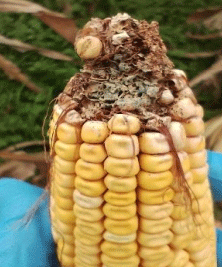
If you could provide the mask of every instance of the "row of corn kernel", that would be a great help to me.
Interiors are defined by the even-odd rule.
[[[190,165],[189,158],[186,152],[183,151],[186,143],[186,135],[185,130],[182,124],[178,122],[172,122],[171,131],[175,148],[181,164],[182,170],[178,169],[178,164],[175,160],[175,164],[172,166],[171,171],[174,177],[174,180],[171,186],[174,190],[175,194],[172,200],[174,206],[171,215],[173,221],[171,229],[174,235],[173,239],[170,245],[174,250],[175,253],[174,258],[170,266],[175,267],[190,266],[194,266],[189,260],[189,254],[183,249],[188,245],[191,240],[193,236],[193,227],[191,213],[190,209],[188,196],[179,182],[183,174],[186,181],[182,181],[186,187],[191,186],[193,182],[192,175],[190,171]],[[182,171],[184,173],[179,173]]]
[[[195,197],[194,197],[192,205],[192,211],[194,214],[194,221],[196,228],[195,236],[186,249],[190,254],[190,260],[194,263],[195,267],[203,266],[216,266],[216,261],[214,256],[215,252],[213,248],[215,247],[215,239],[213,215],[212,208],[213,210],[210,188],[209,189],[208,172],[207,157],[205,147],[205,140],[203,136],[204,130],[204,123],[202,119],[203,114],[199,114],[200,116],[191,117],[187,123],[183,123],[186,131],[187,138],[185,150],[188,153],[190,162],[191,170],[193,177],[193,184],[191,187]]]
[[[105,232],[104,235],[104,240],[101,246],[102,252],[101,258],[104,265],[110,267],[121,266],[124,261],[124,266],[131,267],[137,267],[139,264],[139,258],[137,254],[137,244],[136,239],[138,227],[138,220],[136,202],[136,194],[137,180],[135,175],[139,172],[139,164],[137,156],[139,153],[139,148],[138,137],[134,134],[138,132],[140,128],[139,120],[136,117],[132,116],[118,114],[111,118],[108,124],[111,133],[105,142],[105,145],[108,156],[104,163],[104,167],[108,174],[105,178],[105,183],[108,189],[104,196],[106,203],[103,208],[104,213],[106,217],[104,221]]]
[[[103,194],[106,189],[103,178],[106,174],[103,166],[103,162],[107,156],[104,144],[105,139],[108,135],[108,128],[106,122],[96,121],[87,121],[82,127],[81,136],[84,143],[81,144],[80,151],[80,159],[77,161],[75,170],[77,175],[75,182],[74,203],[74,213],[76,217],[76,226],[74,232],[76,248],[75,249],[75,267],[94,267],[101,266],[101,250],[100,246],[103,236],[104,228],[103,219],[104,215],[102,210],[103,198]]]
[[[141,169],[142,169],[137,176],[139,188],[138,189],[138,212],[140,216],[138,239],[140,245],[139,250],[139,254],[142,259],[141,266],[145,267],[162,266],[164,267],[170,265],[174,258],[174,252],[169,246],[174,237],[173,233],[170,229],[173,221],[170,217],[173,210],[173,205],[171,201],[174,196],[174,191],[170,187],[173,181],[173,175],[170,170],[173,164],[173,157],[170,151],[170,147],[165,136],[163,134],[155,132],[145,132],[140,135],[139,140],[141,154],[139,158]]]
[[[73,232],[75,225],[75,219],[73,211],[73,195],[75,175],[75,166],[76,162],[79,157],[79,150],[81,141],[80,136],[80,127],[72,125],[66,122],[62,122],[57,124],[57,133],[54,140],[55,141],[54,148],[55,155],[53,160],[51,177],[53,177],[51,190],[52,199],[54,204],[54,208],[53,211],[56,218],[56,224],[53,229],[57,232],[57,240],[55,240],[57,244],[57,252],[58,258],[61,264],[68,267],[74,266],[74,239]],[[54,113],[53,121],[57,121],[59,114]],[[53,217],[52,219],[52,226],[53,224]]]

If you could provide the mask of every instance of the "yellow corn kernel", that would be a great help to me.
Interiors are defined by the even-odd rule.
[[[73,191],[74,186],[75,174],[66,174],[58,172],[55,171],[54,178],[55,183],[62,187],[68,188],[72,188]]]
[[[91,255],[85,254],[82,253],[80,249],[80,252],[77,247],[75,250],[76,255],[76,259],[77,259],[83,263],[86,264],[88,264],[88,266],[100,264],[101,263],[100,259],[100,255],[99,254],[95,255]]]
[[[143,203],[146,204],[152,205],[157,204],[162,204],[172,200],[174,196],[174,190],[168,187],[168,188],[163,189],[158,191],[151,191],[145,190],[141,188],[138,188],[138,200]]]
[[[62,197],[70,199],[72,199],[73,192],[73,188],[68,188],[57,185],[53,185],[55,186],[53,188],[55,189],[52,189],[55,193]]]
[[[75,204],[74,207],[74,213],[76,217],[86,221],[93,222],[95,222],[101,220],[103,217],[104,216],[101,208],[92,209],[88,209],[80,207],[79,205]]]
[[[139,137],[139,139],[140,151],[144,153],[151,154],[164,154],[170,152],[170,147],[168,142],[166,138],[163,134],[156,132],[143,132]]]
[[[189,259],[189,254],[184,250],[176,250],[175,252],[173,261],[171,263],[171,267],[184,267],[184,265],[188,263]]]
[[[93,222],[83,220],[79,218],[76,218],[76,226],[82,231],[87,234],[92,235],[98,235],[102,234],[105,228],[102,220],[101,221]]]
[[[126,220],[114,220],[107,217],[104,221],[104,225],[107,231],[108,231],[111,233],[118,235],[128,235],[133,233],[137,231],[138,227],[138,220],[137,216],[135,216],[131,218]]]
[[[58,254],[58,258],[63,267],[74,267],[74,258],[75,257],[71,256],[64,254]]]
[[[149,220],[145,218],[141,217],[140,220],[139,227],[142,232],[153,234],[159,233],[170,229],[173,222],[173,220],[169,217],[164,218],[159,220]]]
[[[87,122],[83,124],[81,132],[81,137],[84,142],[94,144],[103,143],[107,137],[109,133],[109,131],[106,123],[101,121],[87,121]]]
[[[138,214],[145,218],[153,220],[163,219],[164,218],[169,217],[173,210],[174,206],[172,202],[168,202],[163,204],[157,205],[147,205],[142,203],[138,203]]]
[[[136,254],[138,246],[136,242],[126,243],[127,244],[122,244],[106,241],[104,241],[101,245],[101,250],[102,252],[110,257],[117,258],[127,258],[132,256]]]
[[[98,264],[93,264],[89,265],[88,263],[85,263],[78,258],[76,256],[74,260],[75,264],[75,267],[99,267],[102,265]]]
[[[97,254],[101,252],[100,245],[101,244],[97,244],[92,246],[84,244],[80,241],[79,240],[75,240],[75,247],[79,249],[78,250],[86,254],[93,255],[93,254]]]
[[[203,197],[209,188],[209,182],[207,178],[204,182],[200,183],[194,183],[192,186],[192,191],[195,197],[195,198],[199,199],[199,198]]]
[[[183,126],[180,122],[174,121],[173,120],[170,124],[169,129],[173,142],[174,146],[177,151],[182,151],[184,148],[186,144],[186,134],[185,130]]]
[[[136,201],[136,193],[135,191],[131,191],[126,193],[118,193],[108,190],[104,195],[104,200],[108,203],[112,205],[121,206],[126,206],[132,204]]]
[[[87,162],[81,159],[80,159],[76,162],[76,166],[75,170],[77,175],[88,180],[98,180],[102,178],[106,175],[106,171],[105,171],[102,163],[93,163]]]
[[[174,255],[174,254],[172,250],[170,250],[168,254],[163,258],[158,260],[152,261],[142,260],[141,262],[141,266],[144,267],[157,267],[155,266],[161,267],[165,267],[170,266],[168,265],[172,262]]]
[[[69,256],[72,257],[74,256],[74,247],[75,249],[74,245],[68,244],[69,243],[64,243],[62,239],[61,238],[57,244],[57,251],[58,255],[64,254]]]
[[[177,153],[180,160],[181,165],[184,173],[187,173],[190,169],[190,164],[189,157],[187,153],[183,151]]]
[[[211,252],[212,254],[212,248],[211,244],[208,244],[207,246],[200,250],[199,251],[190,253],[190,259],[195,262],[196,261],[201,261],[207,258],[207,256],[208,258]]]
[[[163,172],[168,170],[172,167],[173,163],[173,157],[171,153],[166,153],[168,154],[151,155],[147,154],[140,154],[139,157],[139,162],[141,167],[144,171],[151,172]]]
[[[197,225],[206,224],[210,225],[214,224],[214,221],[212,213],[212,208],[209,208],[209,205],[207,210],[206,208],[206,211],[199,213],[193,214],[195,223]]]
[[[103,200],[102,196],[96,197],[92,197],[86,196],[82,194],[78,190],[74,190],[73,197],[75,203],[84,208],[97,208],[101,206],[104,200]]]
[[[189,244],[193,238],[194,237],[194,233],[192,232],[188,232],[188,233],[180,235],[175,234],[173,237],[173,238],[170,245],[172,245],[170,246],[176,249],[185,249]]]
[[[108,122],[108,128],[109,128],[111,132],[115,133],[124,134],[133,134],[137,133],[140,129],[140,123],[139,119],[134,116],[122,114],[115,114]]]
[[[187,218],[190,214],[189,206],[185,205],[181,205],[177,204],[178,205],[174,205],[173,211],[170,216],[175,220],[182,220]]]
[[[193,182],[196,183],[201,183],[205,181],[207,179],[208,175],[208,170],[209,168],[207,164],[206,163],[203,167],[195,168],[191,169],[191,170],[193,177]]]
[[[69,234],[59,233],[59,239],[60,239],[64,242],[69,244],[74,245],[74,239],[73,234]]]
[[[138,241],[142,246],[149,247],[156,247],[165,245],[170,244],[173,239],[173,233],[169,230],[163,232],[155,234],[149,234],[139,231],[138,234]]]
[[[79,158],[79,154],[80,144],[68,144],[63,142],[59,140],[55,142],[55,147],[54,145],[55,152],[59,157],[65,160],[70,161],[75,161]]]
[[[123,177],[125,178],[113,176],[109,174],[106,176],[104,180],[106,187],[110,190],[115,192],[119,192],[124,193],[129,192],[133,190],[137,187],[137,180],[135,176],[129,177]]]
[[[195,213],[201,213],[205,211],[209,208],[208,201],[208,197],[206,193],[204,196],[198,199],[193,199],[192,202],[192,211]]]
[[[105,192],[106,188],[105,184],[104,183],[103,179],[97,180],[87,180],[82,178],[78,176],[76,176],[75,182],[75,186],[78,191],[84,195],[92,197],[98,197]]]
[[[204,149],[205,149],[205,140],[204,136],[200,135],[199,136],[191,137],[187,137],[186,143],[185,150],[187,153],[195,153]]]
[[[94,163],[100,163],[104,161],[107,156],[107,154],[105,148],[103,144],[96,144],[82,143],[80,147],[80,156],[84,161]]]
[[[76,163],[73,161],[68,161],[63,159],[57,155],[54,157],[53,168],[54,166],[56,170],[62,173],[67,174],[74,174],[75,172],[75,167]]]
[[[101,258],[101,260],[105,266],[122,267],[126,267],[124,266],[131,267],[138,267],[140,260],[138,256],[136,255],[131,256],[123,259],[124,258],[114,258],[110,257],[107,255],[102,253]]]
[[[185,172],[184,176],[188,186],[191,187],[193,183],[193,176],[191,171],[190,171],[186,173]],[[175,178],[171,186],[175,192],[180,192],[181,194],[181,186]]]
[[[202,106],[199,104],[197,104],[196,107],[196,116],[203,118],[204,114],[204,110]]]
[[[119,158],[123,158],[123,159],[127,158],[131,158],[136,156],[139,152],[139,145],[137,136],[133,135],[127,136],[129,135],[112,134],[106,139],[105,144],[106,150],[108,155],[112,157]]]
[[[150,172],[140,171],[137,176],[138,181],[138,185],[142,188],[148,190],[160,190],[169,186],[173,181],[173,177],[172,172],[168,171],[166,171],[158,173],[154,173]]]
[[[150,247],[140,246],[138,250],[138,255],[143,259],[149,261],[155,261],[163,259],[169,254],[171,250],[169,246],[167,245],[162,245],[164,246]]]
[[[136,175],[139,171],[140,170],[139,163],[137,157],[130,159],[120,159],[112,157],[109,157],[105,160],[104,165],[104,169],[110,174],[114,176],[118,176],[129,177]]]
[[[210,254],[207,258],[201,261],[195,262],[195,267],[206,267],[210,266],[210,265],[212,261],[212,254]]]
[[[189,119],[188,122],[184,123],[183,122],[184,129],[185,127],[186,134],[189,138],[191,136],[195,136],[202,135],[204,133],[205,127],[204,123],[201,117],[193,117]]]
[[[203,150],[202,150],[192,154],[189,154],[190,166],[192,169],[195,168],[199,168],[205,166],[207,162],[207,153],[205,149]]]
[[[103,237],[106,241],[118,243],[130,243],[136,240],[137,236],[137,233],[135,233],[128,235],[118,235],[111,233],[107,231],[105,231],[103,235]]]
[[[57,206],[65,210],[72,210],[73,208],[74,203],[72,199],[66,198],[62,198],[64,197],[59,196],[59,194],[56,194],[55,197],[55,202]]]
[[[65,122],[59,124],[57,130],[57,136],[59,140],[63,142],[68,144],[72,144],[81,143],[81,127],[71,125]]]
[[[171,227],[171,231],[175,233],[176,234],[182,234],[182,235],[194,230],[195,224],[193,219],[192,216],[190,216],[186,218],[181,220],[173,220],[172,226]]]
[[[62,221],[58,220],[57,221],[57,226],[60,232],[68,235],[73,234],[73,230],[74,230],[75,225],[74,221],[73,223],[63,223]]]
[[[105,215],[109,218],[116,220],[125,220],[131,218],[136,215],[136,212],[137,208],[135,203],[125,206],[120,206],[112,205],[108,203],[106,203],[103,207],[103,211]]]
[[[73,224],[75,221],[75,217],[73,211],[74,210],[65,210],[58,207],[57,207],[55,211],[56,217],[57,215],[58,220],[62,221],[64,223],[69,224]]]
[[[89,235],[83,232],[77,227],[74,230],[74,235],[76,240],[78,240],[83,243],[83,244],[92,246],[97,244],[101,242],[102,238],[102,235]]]
[[[192,262],[188,262],[184,267],[195,267],[193,263]]]
[[[197,239],[191,240],[189,244],[186,247],[186,252],[187,250],[190,254],[193,253],[203,250],[209,243],[209,240],[205,238],[200,238],[202,239]]]

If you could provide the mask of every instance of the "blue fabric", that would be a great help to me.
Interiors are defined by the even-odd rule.
[[[19,180],[7,178],[1,178],[0,181],[0,267],[58,267],[59,265],[56,259],[55,250],[50,228],[50,220],[47,205],[48,207],[48,200],[43,201],[34,218],[27,227],[15,228],[19,225],[14,224],[25,215],[27,211],[39,197],[43,191],[42,189]],[[209,175],[213,194],[215,201],[222,201],[222,154],[209,151],[208,152]],[[217,245],[218,267],[222,267],[222,231],[217,228]]]
[[[23,225],[18,223],[21,218],[25,215],[28,209],[32,206],[42,193],[44,191],[37,187],[16,179],[5,179],[1,178],[0,181],[0,267],[55,267],[59,266],[56,260],[55,251],[55,246],[52,237],[50,227],[50,220],[47,205],[48,207],[48,200],[43,201],[39,209],[36,213],[33,219],[26,227],[17,227]]]

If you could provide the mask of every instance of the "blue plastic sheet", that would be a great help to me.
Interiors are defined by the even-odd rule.
[[[58,263],[56,259],[55,250],[50,228],[50,221],[48,209],[48,199],[42,202],[32,221],[25,227],[19,227],[20,218],[21,220],[29,209],[36,201],[42,193],[44,191],[37,187],[15,179],[5,178],[1,178],[0,181],[0,267],[59,267]],[[208,152],[209,176],[213,195],[215,201],[222,201],[222,154],[209,151]],[[217,249],[218,267],[222,267],[222,231],[217,228]]]

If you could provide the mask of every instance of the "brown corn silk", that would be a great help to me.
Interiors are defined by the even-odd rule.
[[[87,60],[81,72],[72,77],[63,92],[58,96],[53,112],[49,132],[51,155],[50,184],[50,210],[53,236],[57,246],[57,253],[61,266],[68,267],[168,267],[216,267],[216,252],[212,197],[209,186],[204,135],[203,109],[197,102],[183,71],[173,69],[173,65],[166,55],[166,49],[159,35],[157,22],[138,21],[125,14],[119,14],[113,17],[102,20],[96,18],[91,20],[77,36],[77,40],[86,36],[95,36],[102,42],[103,48],[99,56],[93,59]]]

